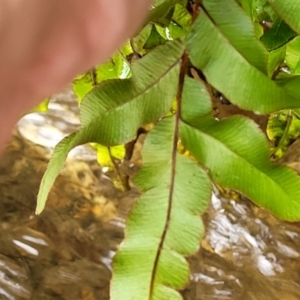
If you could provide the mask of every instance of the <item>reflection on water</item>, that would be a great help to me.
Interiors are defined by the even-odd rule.
[[[186,299],[208,300],[213,299],[234,299],[238,300],[247,299],[280,300],[295,300],[300,299],[300,275],[299,271],[300,261],[300,230],[296,224],[291,224],[279,221],[263,210],[256,207],[247,201],[240,202],[213,197],[211,206],[204,217],[207,228],[205,239],[201,242],[202,249],[198,254],[191,258],[191,266],[193,271],[191,288],[186,293]]]
[[[94,158],[94,152],[88,147],[82,147],[73,151],[50,194],[46,209],[39,217],[34,215],[38,186],[52,148],[62,137],[78,128],[78,109],[71,93],[67,92],[56,96],[48,114],[32,114],[22,119],[19,124],[20,135],[17,130],[0,163],[0,299],[18,300],[29,299],[38,300],[109,299],[109,282],[111,275],[111,260],[123,236],[124,220],[137,196],[135,191],[124,193],[117,191],[109,179],[103,175]],[[265,211],[256,207],[247,201],[221,200],[214,196],[210,207],[203,217],[207,228],[206,234],[201,244],[201,250],[195,255],[189,258],[192,272],[191,283],[182,294],[186,300],[257,300],[295,300],[300,299],[300,232],[299,225],[280,222]]]
[[[44,157],[48,153],[43,149],[25,140],[16,135],[0,163],[0,226],[1,230],[0,241],[0,299],[108,299],[108,285],[110,277],[110,265],[111,259],[123,235],[123,229],[114,225],[115,218],[122,216],[122,201],[127,199],[129,195],[122,195],[115,190],[109,180],[98,176],[98,169],[92,170],[89,164],[81,161],[70,161],[65,169],[59,177],[55,186],[51,192],[45,211],[39,216],[33,215],[38,185],[47,163]]]
[[[63,93],[57,94],[53,96],[49,105],[48,113],[36,113],[27,115],[20,120],[18,124],[18,129],[22,136],[33,142],[43,146],[51,152],[56,144],[66,135],[78,130],[80,122],[79,121],[79,111],[78,106],[73,94],[70,89],[66,89]],[[78,146],[70,152],[69,157],[70,158],[86,160],[94,160],[95,156],[94,152],[90,147]]]

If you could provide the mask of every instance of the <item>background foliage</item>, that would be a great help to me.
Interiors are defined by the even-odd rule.
[[[48,193],[70,150],[80,144],[93,143],[97,149],[100,163],[111,165],[109,159],[127,159],[131,156],[124,152],[128,145],[136,140],[139,129],[151,124],[143,150],[143,165],[134,182],[143,194],[128,218],[124,241],[114,260],[114,272],[111,287],[111,299],[152,299],[181,299],[180,291],[189,281],[189,267],[184,257],[196,252],[204,229],[200,217],[210,201],[212,183],[220,187],[236,191],[249,198],[256,204],[269,210],[276,216],[285,220],[295,221],[300,219],[300,180],[292,170],[273,161],[282,156],[290,143],[299,137],[300,73],[300,2],[289,0],[205,0],[201,1],[175,0],[157,0],[139,33],[114,54],[105,65],[98,66],[75,78],[73,87],[80,103],[81,125],[80,130],[62,140],[55,149],[47,170],[42,180],[38,197],[37,213],[41,212],[45,205]],[[258,121],[265,120],[265,124]]]

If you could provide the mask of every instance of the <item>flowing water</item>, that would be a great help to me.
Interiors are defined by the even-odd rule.
[[[45,211],[39,216],[34,215],[38,186],[53,147],[62,137],[78,128],[78,108],[71,92],[67,90],[62,93],[54,96],[48,112],[28,115],[20,121],[0,163],[0,299],[17,300],[29,299],[38,300],[80,300],[109,299],[109,281],[111,277],[111,260],[123,237],[124,221],[138,195],[134,190],[124,193],[115,189],[110,179],[103,173],[95,160],[95,153],[88,147],[79,147],[72,151],[50,194]],[[267,212],[253,205],[247,200],[234,201],[213,196],[211,204],[203,217],[207,230],[198,253],[189,258],[192,273],[190,285],[182,292],[184,299],[189,300],[278,300],[300,300],[300,231],[299,224],[279,221]],[[297,168],[298,155],[292,154],[293,166]]]

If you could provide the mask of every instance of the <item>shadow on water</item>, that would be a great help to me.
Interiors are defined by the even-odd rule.
[[[66,92],[56,95],[48,113],[28,115],[20,121],[12,139],[1,159],[0,166],[0,299],[17,300],[29,299],[38,300],[80,300],[109,299],[109,281],[111,277],[111,260],[123,236],[124,220],[138,195],[134,190],[124,194],[116,190],[108,177],[104,176],[95,160],[95,153],[87,147],[81,147],[72,152],[63,170],[50,194],[45,211],[39,216],[34,215],[38,187],[52,148],[62,137],[78,128],[78,110],[71,92]],[[192,272],[191,283],[182,293],[185,300],[278,300],[300,300],[300,232],[298,224],[291,224],[279,221],[265,211],[254,206],[247,201],[237,201],[221,199],[214,196],[211,205],[203,217],[207,228],[206,234],[201,244],[201,250],[189,259]]]

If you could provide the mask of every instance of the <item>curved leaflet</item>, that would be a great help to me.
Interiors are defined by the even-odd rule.
[[[38,204],[36,213],[40,213],[43,209],[50,189],[63,165],[68,152],[73,148],[79,145],[91,142],[109,146],[123,144],[135,138],[137,129],[141,126],[156,121],[167,113],[175,96],[178,82],[179,67],[179,63],[183,50],[183,42],[179,40],[177,41],[169,42],[162,46],[157,48],[133,65],[132,70],[133,75],[131,79],[105,81],[85,96],[80,106],[81,124],[79,131],[71,135],[58,144],[55,149],[40,186],[38,197]],[[167,59],[165,55],[166,51],[169,54]]]
[[[198,89],[198,101],[195,101],[194,93],[190,94],[188,89],[186,90],[182,105],[184,122],[180,124],[180,134],[182,141],[185,146],[192,154],[209,172],[211,179],[216,183],[220,185],[240,192],[252,200],[256,204],[269,210],[276,216],[289,221],[295,221],[300,219],[300,178],[289,168],[272,163],[269,158],[270,154],[267,141],[265,137],[254,122],[246,118],[239,116],[235,116],[219,121],[207,115],[207,104],[204,103],[210,100],[203,83],[193,80],[193,83],[189,82],[189,85],[194,85],[194,89]],[[198,113],[198,118],[194,117]]]
[[[233,43],[229,37],[230,27],[226,32],[221,30],[217,26],[203,10],[195,22],[188,38],[188,50],[190,59],[193,64],[202,71],[209,83],[226,96],[231,102],[244,109],[253,111],[259,113],[268,113],[280,110],[286,108],[296,108],[300,107],[300,99],[291,94],[283,87],[278,85],[258,69],[249,58],[245,57],[244,50],[237,43]]]

